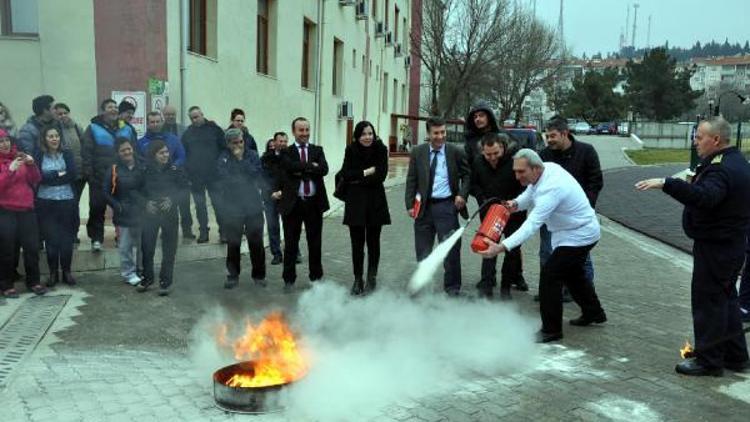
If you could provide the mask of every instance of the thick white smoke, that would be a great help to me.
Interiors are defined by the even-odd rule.
[[[298,327],[306,348],[310,351],[313,360],[309,374],[283,393],[281,400],[289,417],[322,420],[355,420],[376,415],[388,404],[408,398],[416,398],[440,391],[445,386],[455,386],[458,379],[472,374],[495,375],[518,371],[534,363],[536,352],[532,337],[537,322],[523,318],[510,306],[482,301],[473,303],[448,298],[442,295],[426,297],[416,301],[393,291],[382,291],[363,299],[351,298],[345,288],[328,282],[317,286],[301,295],[298,310],[291,318]]]
[[[532,341],[537,322],[520,316],[513,305],[484,301],[471,302],[464,299],[449,298],[441,294],[412,299],[406,293],[380,289],[375,294],[362,298],[351,298],[346,287],[326,280],[300,295],[297,309],[286,315],[311,360],[308,375],[286,388],[273,400],[285,408],[284,415],[293,420],[351,421],[377,416],[388,404],[455,389],[460,379],[520,372],[536,364],[537,349]],[[242,322],[246,316],[225,315],[219,310],[203,319],[194,332],[191,351],[202,382],[208,382],[213,371],[233,362],[232,356],[216,346],[213,329],[218,321]],[[256,324],[264,315],[249,315]]]
[[[435,247],[427,258],[420,261],[408,284],[409,291],[414,294],[418,292],[433,281],[433,277],[437,269],[441,267],[443,262],[455,244],[461,237],[466,227],[460,227],[446,239]]]

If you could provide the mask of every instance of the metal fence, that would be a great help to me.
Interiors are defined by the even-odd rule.
[[[633,128],[631,128],[631,133],[635,133],[643,142],[645,147],[652,148],[670,148],[689,149],[691,144],[690,135],[692,129],[693,123],[675,123],[653,122],[636,122]]]
[[[673,123],[645,122],[636,122],[633,132],[638,136],[647,148],[659,148],[690,149],[692,142],[692,131],[694,124],[689,122]],[[750,122],[742,122],[740,123],[732,123],[732,144],[740,148],[746,155],[750,155]],[[739,127],[739,136],[737,135]]]

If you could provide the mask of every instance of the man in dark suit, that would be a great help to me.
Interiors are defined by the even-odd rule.
[[[290,292],[296,280],[296,264],[302,227],[304,222],[308,249],[309,278],[311,282],[320,280],[323,276],[321,252],[323,213],[330,208],[323,179],[328,173],[328,167],[322,147],[309,144],[310,130],[309,120],[299,116],[292,123],[292,131],[295,141],[281,153],[281,182],[282,192],[278,207],[283,220],[285,241],[283,261],[284,265],[283,274],[285,292]]]
[[[426,125],[429,136],[429,143],[414,147],[411,152],[406,182],[405,202],[409,215],[414,218],[415,246],[418,262],[424,259],[431,253],[436,235],[441,242],[459,227],[458,213],[467,218],[466,200],[470,186],[470,173],[464,152],[458,147],[446,143],[446,123],[442,118],[434,117],[427,120]],[[444,290],[448,295],[458,296],[461,286],[460,251],[460,239],[451,250],[444,262]],[[421,202],[419,210],[415,213],[414,204],[418,194]]]

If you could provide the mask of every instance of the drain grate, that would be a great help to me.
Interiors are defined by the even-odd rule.
[[[33,351],[36,346],[46,333],[69,299],[70,295],[60,295],[56,296],[49,296],[35,297],[25,300],[0,329],[0,389],[6,388],[13,373],[18,368],[25,357]]]

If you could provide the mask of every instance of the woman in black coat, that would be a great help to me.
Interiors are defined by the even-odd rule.
[[[388,170],[388,149],[377,137],[373,125],[367,121],[361,121],[355,127],[353,135],[354,142],[346,148],[341,174],[345,188],[345,210],[343,224],[349,225],[352,251],[353,269],[355,279],[351,291],[352,296],[372,292],[375,288],[380,255],[380,237],[382,226],[391,223],[384,185]],[[364,248],[367,244],[368,265],[366,285],[363,281]]]
[[[135,286],[142,281],[137,271],[142,267],[141,238],[141,225],[142,211],[145,205],[145,201],[141,193],[144,184],[143,167],[138,161],[132,141],[128,138],[117,138],[115,148],[118,154],[118,161],[108,170],[104,185],[104,195],[113,211],[113,222],[119,230],[118,248],[120,259],[120,272],[125,282]]]
[[[182,169],[177,167],[170,162],[170,153],[165,143],[160,140],[155,140],[149,145],[147,157],[147,165],[144,173],[143,196],[146,202],[145,211],[142,222],[142,247],[144,271],[142,280],[137,287],[137,292],[145,292],[154,280],[154,258],[157,240],[161,230],[161,241],[162,259],[159,280],[159,296],[166,296],[173,281],[173,272],[177,247],[178,229],[178,220],[177,203],[188,187],[188,181]]]

